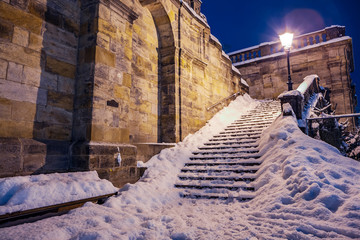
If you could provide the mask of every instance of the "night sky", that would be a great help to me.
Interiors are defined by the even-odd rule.
[[[219,39],[223,46],[224,52],[229,52],[257,45],[263,42],[278,40],[278,34],[283,33],[286,27],[290,29],[297,35],[323,29],[328,26],[335,25],[341,25],[346,27],[346,35],[352,37],[355,65],[355,70],[351,75],[352,79],[355,84],[358,97],[357,113],[360,109],[360,67],[358,67],[360,63],[360,0],[290,0],[286,1],[282,0],[224,0],[220,1],[214,0],[203,0],[202,11],[206,16],[211,29],[211,33]]]

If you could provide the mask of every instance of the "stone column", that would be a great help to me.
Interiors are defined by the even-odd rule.
[[[108,179],[116,186],[121,186],[128,182],[135,182],[139,176],[139,172],[136,166],[136,147],[129,144],[129,130],[127,112],[130,102],[130,90],[132,78],[131,62],[132,58],[132,22],[137,18],[137,14],[121,2],[112,0],[83,1],[81,20],[81,30],[79,52],[79,63],[77,71],[77,92],[75,104],[75,113],[72,152],[72,170],[97,170],[100,177]],[[119,153],[122,161],[119,165]],[[114,18],[122,20],[117,22]]]

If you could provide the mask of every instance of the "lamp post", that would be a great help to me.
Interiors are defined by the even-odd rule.
[[[293,84],[291,80],[290,69],[290,64],[289,57],[290,49],[292,45],[293,35],[292,33],[285,33],[281,35],[279,35],[282,46],[283,46],[286,53],[287,58],[288,76],[288,83],[287,81],[288,87],[288,91],[294,90],[292,88],[292,84]]]

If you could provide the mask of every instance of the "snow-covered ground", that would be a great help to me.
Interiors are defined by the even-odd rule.
[[[83,199],[89,198],[101,195],[110,194],[119,191],[109,181],[99,178],[96,171],[89,172],[80,172],[60,173],[25,176],[21,176],[9,178],[0,178],[0,215],[10,213],[52,205]]]
[[[217,133],[247,111],[256,107],[258,103],[246,95],[239,97],[219,113],[203,128],[172,148],[163,150],[159,155],[155,156],[147,163],[149,167],[144,176],[138,183],[126,186],[121,192],[120,196],[110,198],[104,205],[86,204],[81,208],[73,210],[65,215],[46,219],[33,223],[0,229],[0,239],[178,239],[303,239],[332,238],[337,239],[360,238],[360,163],[340,155],[338,150],[323,142],[307,137],[298,129],[296,119],[290,116],[278,118],[264,133],[260,141],[260,151],[263,164],[258,172],[259,176],[255,183],[257,187],[256,197],[248,202],[212,200],[197,200],[180,198],[178,192],[174,187],[180,169],[193,151],[209,138]]]

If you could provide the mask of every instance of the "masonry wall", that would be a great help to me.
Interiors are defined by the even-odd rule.
[[[0,176],[53,171],[97,170],[100,176],[111,180],[118,186],[138,180],[141,171],[136,166],[136,155],[140,154],[135,145],[139,143],[176,142],[199,129],[219,110],[220,106],[207,110],[212,105],[241,90],[239,73],[233,70],[230,59],[223,53],[221,45],[212,35],[206,21],[188,5],[177,0],[132,1],[94,0],[83,1],[37,0],[0,0],[0,122],[0,143],[7,155],[2,158],[1,172],[6,174]],[[119,152],[123,158],[120,166],[118,162]],[[28,158],[33,164],[21,162]],[[10,169],[9,162],[16,164]]]
[[[352,48],[352,42],[350,37],[342,40],[329,42],[329,43],[306,49],[300,49],[290,53],[291,78],[294,83],[293,88],[296,89],[306,75],[317,74],[320,78],[320,85],[328,88],[332,91],[330,95],[333,109],[336,105],[336,114],[353,113],[356,105],[354,98],[354,92],[350,75],[351,68]],[[255,98],[276,98],[282,92],[287,90],[287,64],[285,54],[281,56],[269,57],[248,63],[240,64],[236,67],[241,71],[243,78],[247,80],[250,87],[250,95]]]
[[[42,167],[49,169],[67,170],[68,160],[67,154],[72,130],[74,89],[77,60],[77,52],[79,31],[80,1],[64,0],[0,0],[0,7],[0,136],[7,138],[16,138],[35,139],[46,144],[45,149],[40,151],[36,150],[35,153],[48,152],[47,158],[40,161],[25,154],[25,158],[20,158],[18,153],[11,153],[16,166],[9,171],[22,172],[32,172]],[[51,146],[58,145],[56,149]],[[59,161],[53,161],[55,157]]]

